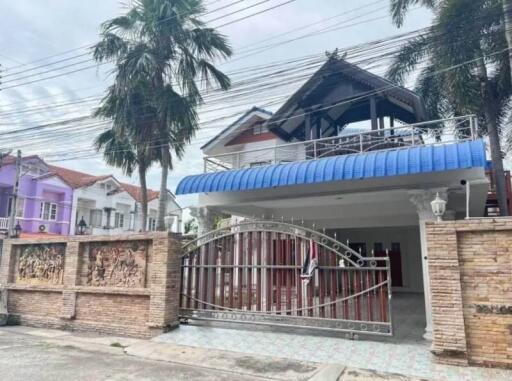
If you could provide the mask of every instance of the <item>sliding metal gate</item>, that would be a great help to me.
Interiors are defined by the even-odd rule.
[[[183,320],[192,319],[298,327],[392,336],[391,311],[390,266],[388,257],[365,257],[344,244],[324,234],[305,227],[282,222],[249,220],[224,228],[212,231],[185,245],[182,260],[182,274],[180,308],[180,316]],[[317,263],[308,274],[304,261]]]

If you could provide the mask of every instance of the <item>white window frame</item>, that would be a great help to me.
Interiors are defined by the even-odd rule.
[[[114,224],[115,228],[124,228],[124,214],[120,212],[115,212],[115,222]]]
[[[148,217],[148,230],[151,231],[155,231],[156,229],[156,218],[150,217]]]
[[[261,135],[261,134],[269,132],[269,131],[268,127],[262,124],[258,124],[253,127],[253,135]]]
[[[90,212],[90,218],[89,216],[90,222],[90,226],[92,227],[101,228],[102,226],[103,214],[103,210],[101,209],[91,209]]]
[[[16,205],[16,210],[15,217],[18,218],[22,218],[24,217],[25,205],[25,198],[18,195]],[[13,197],[9,197],[8,202],[7,215],[10,216],[11,214],[13,199]]]
[[[40,219],[46,221],[56,221],[57,219],[58,208],[57,203],[45,201],[42,201],[40,205]]]

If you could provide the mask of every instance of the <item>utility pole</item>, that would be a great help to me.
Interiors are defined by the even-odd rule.
[[[14,229],[16,224],[16,216],[17,202],[20,176],[21,172],[21,150],[18,149],[16,159],[16,166],[15,181],[13,187],[13,192],[11,200],[11,208],[9,218],[9,224],[8,229],[10,237],[14,237],[15,233]]]

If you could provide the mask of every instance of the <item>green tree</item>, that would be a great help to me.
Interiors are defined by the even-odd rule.
[[[411,40],[403,46],[390,65],[387,75],[389,79],[402,84],[406,78],[419,68],[419,74],[416,80],[416,90],[424,99],[430,118],[435,119],[474,113],[479,117],[480,133],[488,135],[497,196],[501,215],[508,215],[506,191],[500,135],[506,125],[505,120],[512,88],[502,0],[391,0],[391,13],[395,24],[401,27],[405,16],[411,5],[418,4],[428,7],[434,12],[434,21],[429,31]]]
[[[230,87],[230,79],[214,66],[214,61],[231,56],[232,51],[225,37],[213,29],[206,26],[199,18],[205,10],[202,0],[134,0],[125,15],[109,20],[102,25],[101,40],[94,48],[94,58],[99,62],[114,60],[116,64],[116,79],[114,85],[118,94],[132,87],[134,83],[143,84],[145,104],[149,104],[154,109],[144,117],[153,130],[143,143],[147,145],[149,141],[160,149],[159,159],[162,170],[157,225],[157,230],[164,230],[167,201],[167,184],[168,172],[173,164],[172,152],[178,158],[182,158],[186,146],[195,135],[199,127],[196,110],[203,100],[200,93],[201,87],[215,85],[225,90]]]
[[[147,172],[153,162],[158,161],[160,157],[160,150],[154,148],[151,138],[154,134],[152,126],[151,114],[155,112],[154,108],[147,103],[144,93],[148,90],[139,82],[130,88],[123,88],[120,92],[116,85],[110,86],[100,106],[95,112],[94,116],[106,118],[112,121],[112,127],[99,135],[95,140],[94,145],[98,151],[103,151],[104,160],[109,165],[122,169],[123,173],[130,177],[137,168],[141,191],[141,217],[140,226],[144,232],[147,228],[148,202],[148,195],[146,178]]]
[[[194,218],[190,218],[192,219],[187,220],[184,225],[184,233],[187,234],[197,234],[198,230],[198,227],[197,222]]]

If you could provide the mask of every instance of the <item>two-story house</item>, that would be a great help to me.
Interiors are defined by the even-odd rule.
[[[43,232],[66,235],[70,233],[70,219],[72,207],[72,187],[58,176],[50,171],[47,164],[37,156],[27,156],[22,159],[19,185],[15,216],[23,231],[32,233]],[[12,156],[8,156],[3,159],[0,169],[0,230],[7,230],[9,217],[11,212],[13,187],[16,175],[16,159]]]
[[[485,141],[478,136],[476,117],[465,116],[444,120],[428,121],[421,98],[417,94],[336,57],[332,57],[273,114],[255,106],[202,147],[204,155],[204,173],[184,177],[177,188],[176,194],[199,194],[199,205],[195,212],[204,238],[199,238],[196,244],[198,257],[215,246],[221,251],[228,270],[235,272],[226,284],[220,283],[220,290],[229,289],[229,298],[225,299],[222,292],[204,294],[192,282],[184,292],[190,300],[185,298],[182,305],[184,316],[211,319],[230,319],[201,306],[201,301],[236,309],[235,320],[269,324],[272,315],[279,314],[277,324],[294,324],[339,327],[346,331],[392,330],[375,323],[391,324],[391,316],[385,314],[388,297],[380,293],[387,279],[392,283],[395,303],[410,312],[399,314],[424,323],[426,338],[431,334],[431,320],[425,222],[435,219],[434,211],[449,219],[484,216],[488,190],[486,148]],[[258,223],[235,226],[229,234],[226,230],[215,231],[214,216],[220,212]],[[319,265],[312,282],[314,289],[301,290],[299,274],[314,258]],[[390,278],[379,278],[372,269],[383,255],[390,258]],[[194,273],[189,279],[201,279],[201,273]],[[265,321],[254,314],[266,314]],[[194,310],[186,308],[196,302]]]
[[[18,194],[15,215],[16,223],[20,225],[23,233],[71,235],[80,233],[79,225],[82,220],[86,226],[84,234],[116,234],[140,231],[143,227],[140,203],[141,199],[140,187],[120,182],[111,175],[97,176],[57,166],[47,164],[37,156],[22,157]],[[14,184],[16,177],[16,158],[12,156],[5,156],[0,167],[0,231],[7,232],[12,205]],[[171,231],[180,232],[182,212],[173,193],[169,191],[167,209],[168,215],[166,219]],[[148,190],[148,218],[145,222],[147,230],[155,230],[157,213],[159,192]]]
[[[50,170],[72,186],[73,190],[73,198],[70,224],[72,234],[77,234],[79,230],[79,224],[82,220],[87,224],[89,234],[116,234],[133,231],[140,231],[143,226],[140,203],[141,199],[140,187],[131,184],[121,183],[113,175],[96,176],[73,170],[56,166],[50,166]],[[168,203],[167,208],[168,222],[172,231],[179,232],[182,218],[182,211],[173,194],[169,192],[167,197]],[[146,230],[155,230],[159,192],[148,189],[148,217],[146,224]]]

